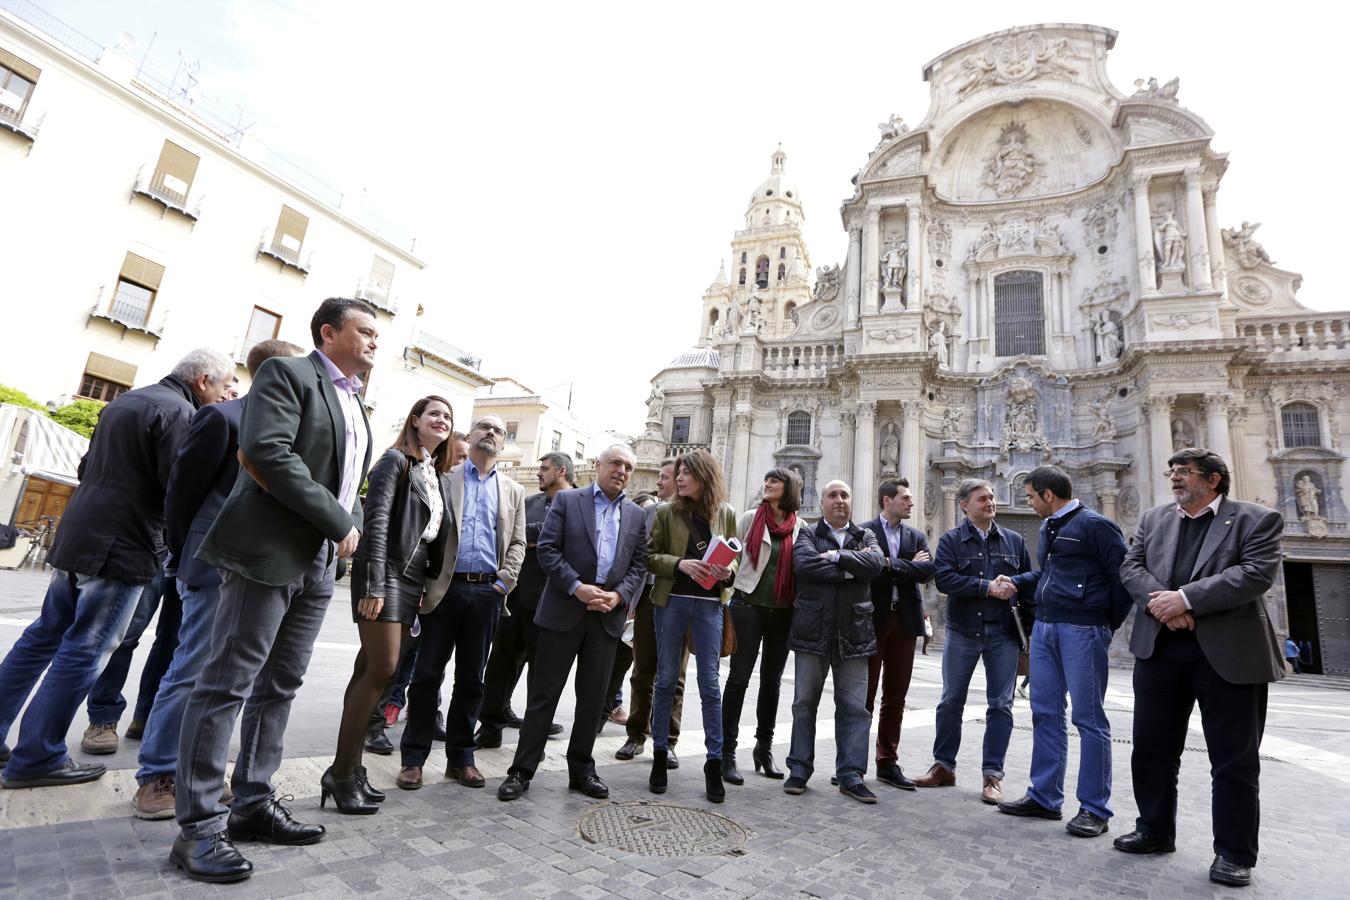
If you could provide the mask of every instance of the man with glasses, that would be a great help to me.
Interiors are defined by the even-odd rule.
[[[423,786],[422,768],[430,752],[435,730],[438,691],[451,656],[455,656],[455,673],[449,706],[445,716],[446,777],[468,787],[482,788],[486,781],[475,765],[475,729],[484,695],[484,672],[494,631],[508,595],[515,586],[526,551],[526,512],[523,487],[496,469],[495,462],[505,443],[505,424],[496,414],[476,417],[468,434],[469,459],[450,470],[451,527],[444,529],[443,569],[436,579],[428,584],[420,615],[422,628],[417,659],[408,692],[409,715],[401,741],[402,767],[395,784],[410,791]]]
[[[999,802],[998,807],[1003,814],[1061,820],[1068,745],[1065,716],[1065,694],[1071,699],[1073,723],[1080,737],[1080,756],[1076,794],[1081,808],[1065,829],[1076,837],[1096,837],[1108,830],[1112,767],[1110,724],[1104,708],[1108,671],[1107,652],[1114,632],[1128,616],[1131,603],[1118,575],[1126,550],[1120,527],[1072,497],[1072,481],[1063,469],[1049,464],[1030,471],[1023,485],[1029,506],[1043,518],[1038,549],[1039,569],[1006,580],[1035,594],[1036,618],[1030,638],[1031,705],[1034,727],[1029,789],[1020,800]]]
[[[1280,567],[1283,519],[1277,511],[1228,498],[1230,475],[1224,459],[1204,448],[1186,448],[1170,456],[1166,473],[1176,501],[1146,511],[1122,567],[1120,576],[1137,609],[1129,648],[1137,658],[1133,678],[1135,702],[1131,769],[1139,815],[1134,832],[1115,839],[1115,848],[1128,853],[1151,854],[1175,851],[1178,771],[1191,712],[1198,701],[1212,772],[1212,812],[1215,859],[1208,872],[1213,882],[1235,886],[1249,885],[1257,857],[1259,822],[1259,748],[1266,715],[1268,684],[1284,676],[1279,649],[1263,600]]]

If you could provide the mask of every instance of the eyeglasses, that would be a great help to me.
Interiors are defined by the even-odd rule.
[[[1164,477],[1183,477],[1191,475],[1197,475],[1201,474],[1198,470],[1188,467],[1178,467],[1174,468],[1163,470]]]
[[[493,425],[485,423],[480,423],[476,428],[480,430],[492,433],[504,437],[506,433],[503,429]]]

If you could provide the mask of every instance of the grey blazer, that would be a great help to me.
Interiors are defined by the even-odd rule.
[[[1196,618],[1195,636],[1208,661],[1222,678],[1234,684],[1268,683],[1285,676],[1279,647],[1264,604],[1264,595],[1274,582],[1281,560],[1282,517],[1276,510],[1224,497],[1203,541],[1194,569],[1181,585]],[[1179,540],[1180,519],[1175,502],[1146,511],[1121,567],[1121,580],[1137,607],[1129,648],[1138,659],[1151,657],[1158,634],[1165,627],[1146,612],[1150,592],[1167,590]]]
[[[515,588],[526,549],[526,517],[524,488],[498,466],[497,471],[498,499],[496,530],[498,577],[506,587],[506,594],[502,595],[503,615],[511,615],[506,609],[506,596]],[[465,477],[463,462],[449,470],[450,507],[446,512],[448,519],[442,528],[442,565],[439,575],[428,584],[420,612],[425,615],[433,611],[443,598],[449,587],[457,560],[460,520],[464,512]]]
[[[569,593],[572,584],[578,580],[585,584],[596,584],[597,550],[594,493],[599,488],[592,486],[558,493],[545,520],[537,549],[539,560],[548,578],[533,621],[540,626],[558,631],[567,631],[581,623],[587,611],[582,602]],[[621,635],[628,612],[634,608],[646,578],[647,538],[646,516],[643,510],[625,497],[621,503],[619,532],[612,565],[602,589],[618,592],[624,601],[604,615],[604,627],[616,639]]]

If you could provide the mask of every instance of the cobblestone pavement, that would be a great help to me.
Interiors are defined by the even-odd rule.
[[[305,897],[513,896],[518,897],[976,897],[1344,897],[1340,867],[1350,855],[1350,694],[1293,681],[1274,686],[1264,752],[1262,857],[1251,889],[1221,889],[1207,881],[1210,850],[1209,780],[1201,733],[1195,729],[1182,765],[1178,853],[1160,857],[1136,858],[1112,850],[1110,837],[1131,830],[1135,810],[1128,779],[1131,705],[1128,669],[1113,670],[1107,704],[1115,732],[1115,811],[1111,834],[1094,840],[1072,839],[1058,822],[1007,818],[979,801],[980,706],[968,705],[957,787],[906,793],[872,782],[882,802],[867,808],[847,799],[827,784],[833,752],[828,691],[822,703],[816,774],[802,797],[783,795],[781,783],[754,775],[742,750],[746,786],[729,786],[726,804],[710,804],[701,793],[697,692],[691,692],[680,753],[684,764],[661,799],[645,790],[651,751],[628,764],[612,760],[622,730],[608,725],[596,754],[615,803],[660,802],[726,815],[750,833],[739,854],[666,858],[639,856],[588,843],[578,833],[578,819],[599,804],[567,791],[560,742],[551,742],[549,758],[524,799],[508,804],[494,798],[513,746],[478,754],[489,788],[475,791],[440,779],[444,756],[434,750],[424,789],[413,793],[391,789],[395,758],[367,758],[376,782],[391,794],[378,816],[347,818],[317,807],[317,774],[327,765],[340,690],[351,655],[337,648],[316,656],[316,668],[296,704],[296,734],[278,782],[299,817],[327,825],[327,839],[306,849],[240,845],[257,867],[253,879],[222,888],[189,882],[166,861],[175,825],[130,818],[124,770],[95,785],[0,794],[0,897]],[[939,656],[918,657],[900,762],[915,776],[930,762],[933,710],[940,685]],[[1021,796],[1030,756],[1030,712],[1019,698],[1005,784],[1008,797]],[[1,573],[0,648],[7,648],[21,630]],[[788,736],[790,683],[785,683],[775,750],[781,766]],[[134,743],[111,759],[124,768],[134,765]],[[331,637],[342,637],[343,612],[330,613]],[[570,726],[571,705],[559,711],[558,720]],[[970,697],[983,697],[978,674]],[[1076,777],[1076,759],[1070,760],[1068,783]],[[51,824],[14,827],[26,820]]]

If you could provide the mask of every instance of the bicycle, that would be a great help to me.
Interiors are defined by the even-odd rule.
[[[29,545],[19,565],[20,568],[31,568],[46,567],[46,556],[50,548],[55,528],[56,517],[48,515],[39,518],[39,524],[37,528],[32,530],[20,526],[18,530],[21,536],[29,539]]]

